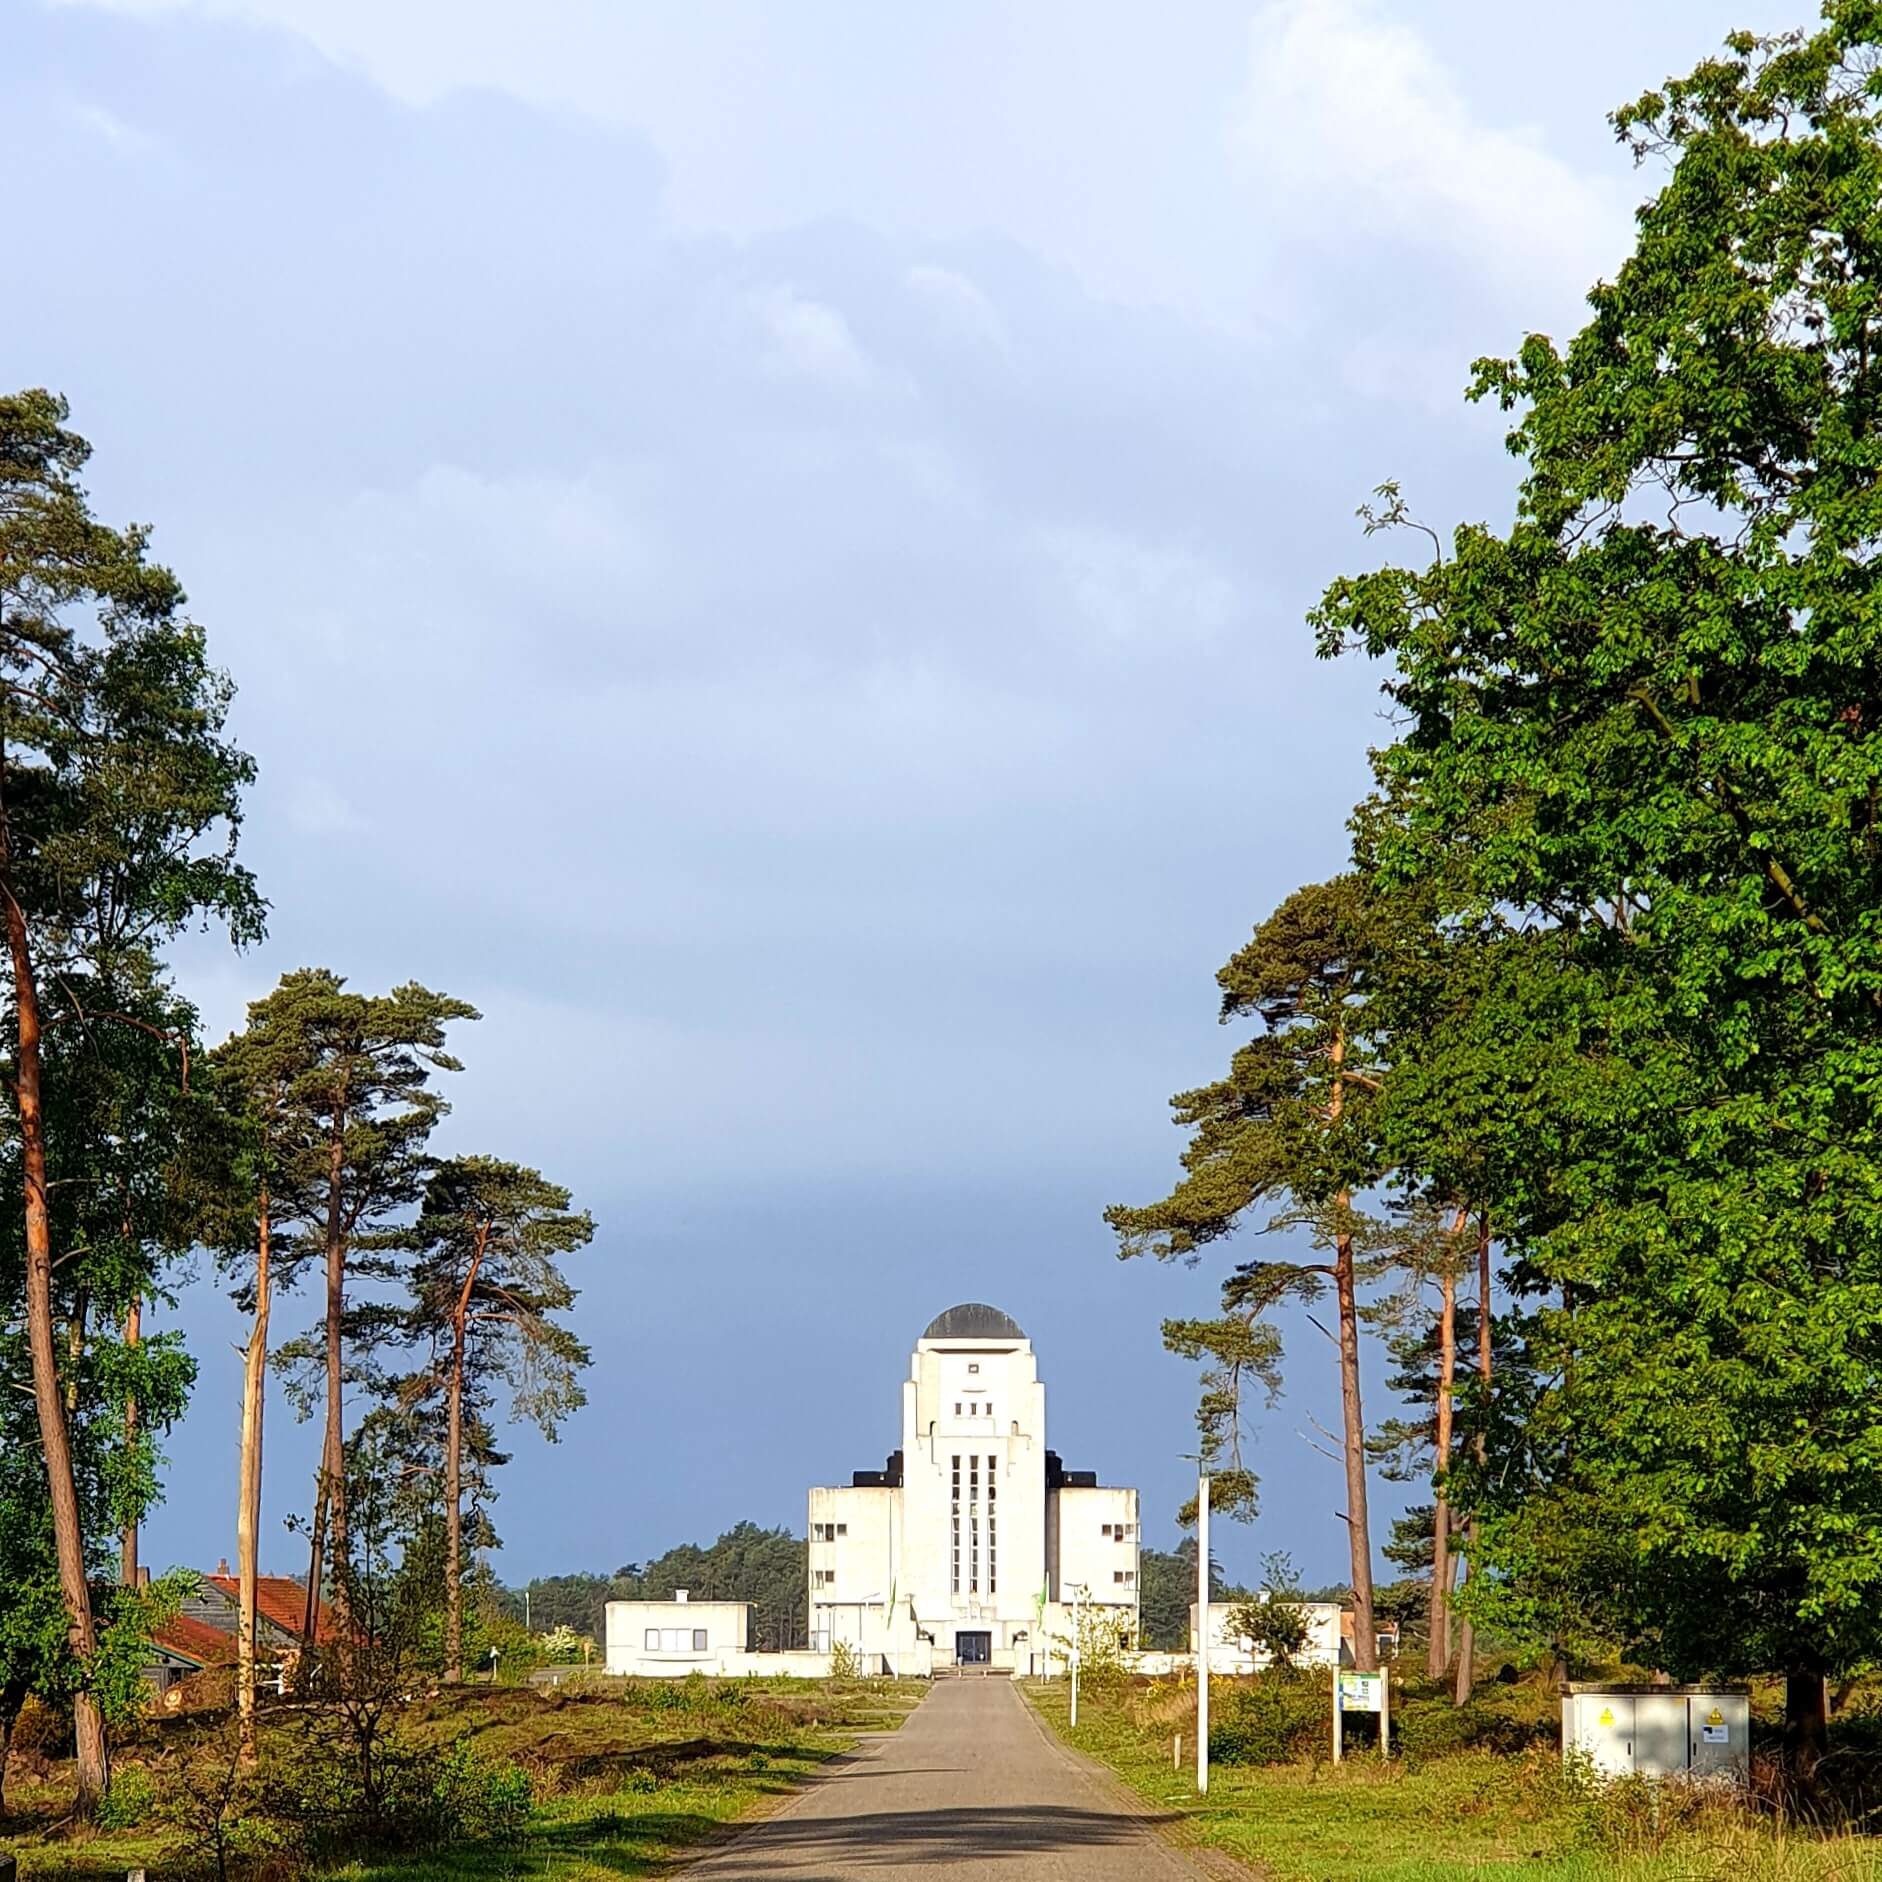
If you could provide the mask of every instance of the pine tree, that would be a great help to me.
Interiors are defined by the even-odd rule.
[[[432,1348],[427,1376],[444,1407],[443,1483],[444,1539],[444,1662],[447,1681],[462,1679],[463,1473],[467,1419],[481,1415],[499,1378],[509,1384],[511,1416],[530,1420],[552,1441],[562,1420],[585,1401],[577,1375],[589,1362],[588,1350],[559,1319],[576,1299],[559,1263],[593,1239],[593,1218],[571,1211],[569,1192],[523,1166],[485,1157],[458,1157],[440,1163],[429,1179],[412,1239],[416,1253],[409,1277],[412,1329]]]
[[[1365,1009],[1372,982],[1399,943],[1398,930],[1410,912],[1370,893],[1357,875],[1297,890],[1266,920],[1220,974],[1223,1022],[1254,1016],[1264,1030],[1237,1050],[1226,1078],[1173,1100],[1176,1120],[1191,1130],[1183,1179],[1167,1199],[1146,1207],[1114,1206],[1106,1215],[1125,1257],[1149,1252],[1161,1259],[1186,1258],[1236,1229],[1252,1206],[1270,1204],[1269,1231],[1304,1230],[1325,1261],[1252,1261],[1239,1266],[1223,1285],[1224,1319],[1252,1328],[1282,1301],[1315,1301],[1330,1287],[1334,1293],[1357,1662],[1364,1669],[1376,1667],[1365,1432],[1360,1389],[1360,1288],[1379,1230],[1354,1201],[1386,1173],[1375,1121],[1384,1062]],[[1247,1376],[1269,1379],[1279,1345],[1263,1345],[1260,1365],[1247,1365]],[[1205,1407],[1204,1417],[1221,1428],[1222,1412]]]
[[[304,1341],[283,1347],[275,1363],[295,1368],[315,1349],[325,1428],[310,1533],[310,1566],[303,1629],[304,1651],[314,1647],[329,1536],[336,1561],[345,1554],[345,1393],[350,1332],[356,1345],[390,1332],[398,1320],[394,1310],[355,1309],[349,1304],[348,1277],[397,1278],[396,1252],[409,1234],[396,1219],[419,1201],[430,1166],[426,1149],[431,1131],[450,1108],[429,1083],[434,1073],[462,1069],[444,1047],[449,1022],[479,1017],[467,1004],[410,982],[381,997],[355,993],[329,969],[302,969],[286,974],[273,992],[249,1008],[249,1031],[282,1041],[280,1076],[286,1088],[280,1140],[298,1146],[315,1168],[298,1171],[313,1192],[311,1232],[324,1280],[324,1315]]]
[[[238,1593],[236,1698],[242,1756],[251,1763],[256,1755],[259,1553],[267,1375],[273,1306],[278,1289],[292,1285],[312,1250],[305,1236],[315,1217],[324,1159],[312,1116],[295,1101],[296,1082],[311,1060],[312,1048],[300,1025],[297,1005],[252,1003],[247,1027],[216,1050],[208,1064],[210,1100],[199,1120],[194,1168],[202,1238],[213,1248],[237,1306],[251,1317],[244,1357],[236,1521]]]

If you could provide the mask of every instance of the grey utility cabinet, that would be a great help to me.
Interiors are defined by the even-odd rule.
[[[1563,1689],[1562,1738],[1565,1759],[1580,1753],[1598,1775],[1689,1776],[1746,1781],[1749,1768],[1749,1698],[1746,1689],[1733,1687],[1573,1684]]]

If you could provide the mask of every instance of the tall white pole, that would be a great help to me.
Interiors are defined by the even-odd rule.
[[[1209,1779],[1209,1699],[1210,1611],[1209,1478],[1199,1470],[1197,1538],[1198,1550],[1197,1751],[1197,1786],[1200,1793],[1207,1794]]]

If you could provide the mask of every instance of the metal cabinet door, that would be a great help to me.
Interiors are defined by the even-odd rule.
[[[1596,1773],[1605,1776],[1623,1776],[1634,1771],[1635,1696],[1624,1694],[1581,1693],[1569,1695],[1572,1718],[1572,1747],[1585,1755]]]
[[[1654,1692],[1635,1695],[1633,1717],[1633,1769],[1645,1777],[1683,1776],[1689,1768],[1689,1702],[1686,1694],[1671,1692]]]
[[[1749,1699],[1743,1695],[1693,1696],[1688,1702],[1690,1767],[1695,1776],[1730,1776],[1744,1782],[1749,1770]]]

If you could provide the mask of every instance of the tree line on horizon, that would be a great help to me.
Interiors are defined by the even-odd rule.
[[[434,1538],[445,1677],[460,1676],[465,1559],[489,1539],[496,1403],[550,1435],[580,1402],[587,1351],[565,1321],[575,1295],[561,1268],[594,1234],[565,1189],[514,1161],[433,1152],[430,1137],[449,1107],[435,1081],[462,1068],[446,1039],[475,1009],[414,982],[368,995],[325,967],[290,971],[213,1050],[165,961],[168,944],[188,928],[219,925],[239,948],[263,939],[267,904],[236,851],[254,761],[225,736],[234,686],[213,664],[175,576],[150,558],[147,527],[110,528],[93,517],[78,477],[90,453],[59,397],[37,389],[0,398],[0,908],[7,967],[0,998],[0,1090],[11,1113],[0,1148],[0,1721],[0,1771],[15,1718],[29,1696],[72,1710],[81,1817],[95,1812],[108,1786],[107,1725],[137,1707],[147,1628],[177,1590],[143,1588],[138,1528],[159,1493],[160,1440],[187,1407],[196,1372],[182,1329],[148,1330],[147,1310],[174,1306],[180,1264],[207,1249],[250,1323],[240,1411],[238,1709],[251,1756],[256,1692],[256,1574],[267,1376],[280,1370],[298,1403],[323,1415],[323,1452],[308,1506],[307,1645],[350,1553],[349,1491],[365,1458],[386,1474],[411,1533]],[[313,1280],[319,1318],[294,1340],[274,1338],[278,1296]],[[372,1406],[349,1430],[347,1395]]]
[[[1391,483],[1360,513],[1367,532],[1419,544],[1418,556],[1333,581],[1309,619],[1320,655],[1380,662],[1390,725],[1336,870],[1284,898],[1219,974],[1223,1022],[1252,1025],[1221,1077],[1173,1100],[1189,1145],[1169,1196],[1109,1211],[1121,1255],[1194,1261],[1238,1228],[1278,1238],[1228,1271],[1218,1317],[1166,1324],[1166,1343],[1202,1363],[1202,1440],[1227,1502],[1252,1515],[1259,1487],[1241,1448],[1241,1408],[1284,1381],[1277,1306],[1322,1304],[1343,1400],[1346,1507],[1361,1665],[1371,1663],[1368,1469],[1386,1461],[1429,1481],[1430,1670],[1469,1694],[1471,1627],[1495,1623],[1571,1662],[1617,1654],[1680,1678],[1783,1674],[1792,1753],[1809,1770],[1825,1744],[1828,1687],[1882,1654],[1882,697],[1882,246],[1882,107],[1874,7],[1831,0],[1816,32],[1730,38],[1723,53],[1614,114],[1618,137],[1666,180],[1638,213],[1635,245],[1566,347],[1531,334],[1514,357],[1478,361],[1469,395],[1506,411],[1521,479],[1512,523],[1429,530]],[[1381,1339],[1412,1414],[1378,1430],[1362,1414],[1361,1349]]]

